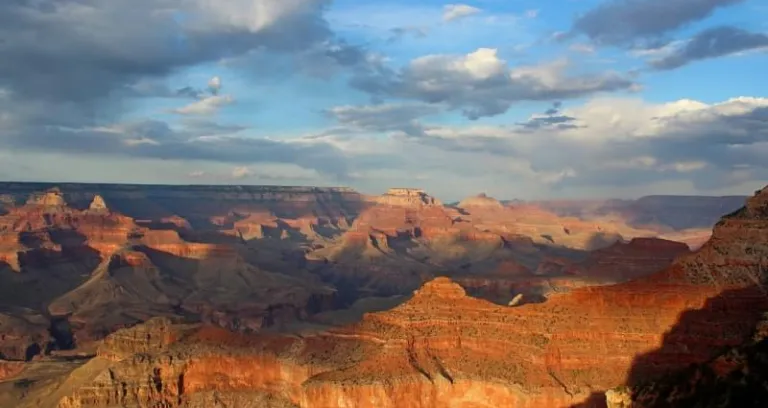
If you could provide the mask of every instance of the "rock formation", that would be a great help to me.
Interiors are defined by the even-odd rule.
[[[445,206],[422,190],[394,189],[381,197],[364,197],[350,190],[270,187],[65,186],[65,190],[31,194],[26,185],[9,184],[0,223],[0,360],[56,360],[48,355],[88,352],[105,338],[95,358],[65,366],[70,375],[48,382],[26,377],[29,370],[12,374],[34,382],[21,394],[46,395],[44,404],[28,397],[28,406],[91,407],[121,406],[208,407],[215,402],[232,406],[367,407],[530,406],[570,406],[625,382],[627,371],[632,365],[630,385],[683,364],[705,361],[715,348],[737,344],[764,303],[753,287],[764,278],[756,268],[766,254],[766,191],[752,198],[743,210],[724,218],[705,247],[691,255],[685,245],[649,237],[675,233],[664,229],[637,229],[618,220],[603,221],[564,217],[530,204],[505,207],[486,195],[466,200],[459,207]],[[680,311],[695,309],[714,324],[686,320],[674,330]],[[67,385],[50,394],[44,387],[54,383]],[[654,353],[663,338],[666,345]]]
[[[437,407],[460,406],[564,407],[580,403],[592,395],[624,383],[628,372],[630,385],[637,385],[669,370],[705,362],[726,346],[739,346],[750,335],[768,304],[765,294],[763,262],[768,256],[768,187],[750,199],[745,208],[726,217],[715,227],[712,239],[698,252],[680,257],[673,265],[655,274],[618,285],[583,288],[549,298],[546,303],[507,307],[467,296],[463,288],[446,278],[437,278],[425,284],[404,303],[388,311],[366,314],[359,323],[311,335],[297,336],[232,334],[223,330],[201,327],[188,332],[163,352],[123,359],[61,401],[61,407],[101,407],[116,403],[116,396],[147,405],[180,406],[186,401],[201,401],[213,392],[230,402],[244,394],[269,395],[281,404],[303,407]]]
[[[643,277],[660,270],[671,264],[674,259],[682,255],[690,253],[688,246],[682,243],[653,238],[636,238],[627,243],[619,242],[609,247],[590,252],[586,260],[565,268],[565,273],[592,278],[607,283],[617,283]]]
[[[4,361],[0,360],[0,382],[13,377],[17,375],[22,372],[24,368],[24,364],[19,362],[14,362]]]
[[[478,207],[492,209],[501,209],[504,207],[502,203],[497,200],[483,193],[474,197],[470,197],[465,199],[458,204],[458,207],[464,209],[470,209],[474,207]]]
[[[399,188],[390,188],[387,193],[379,197],[377,197],[375,201],[380,204],[388,205],[409,207],[430,206],[441,206],[442,204],[439,200],[429,195],[423,189]]]
[[[28,309],[8,308],[0,308],[0,360],[29,361],[46,348],[51,339],[48,329],[50,324],[45,317]]]
[[[95,212],[102,212],[107,211],[109,210],[103,198],[99,195],[95,195],[93,199],[93,200],[89,206],[89,210]]]
[[[61,190],[57,188],[53,188],[41,194],[35,194],[31,195],[27,202],[28,205],[34,205],[48,207],[65,207],[67,204],[63,197]]]

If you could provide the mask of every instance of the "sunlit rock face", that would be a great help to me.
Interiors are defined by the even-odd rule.
[[[432,206],[442,206],[442,203],[437,199],[429,195],[423,189],[401,188],[390,188],[387,193],[376,198],[375,201],[380,204],[409,207]]]

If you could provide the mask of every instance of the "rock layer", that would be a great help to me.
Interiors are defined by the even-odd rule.
[[[116,395],[128,395],[146,405],[180,406],[187,397],[214,392],[231,396],[249,392],[266,393],[298,407],[425,407],[476,406],[561,407],[578,403],[594,393],[626,382],[637,383],[674,368],[708,360],[717,350],[742,343],[768,304],[762,284],[765,280],[763,262],[768,256],[768,188],[749,200],[745,208],[724,218],[715,228],[712,239],[698,252],[684,256],[664,271],[623,284],[577,289],[567,294],[552,296],[546,303],[508,307],[469,297],[461,287],[446,278],[438,278],[424,285],[407,302],[388,311],[368,314],[357,324],[309,336],[250,336],[203,328],[189,333],[163,353],[123,360],[97,381],[62,400],[61,407],[105,406]],[[146,378],[156,378],[162,387],[147,386]],[[117,386],[128,391],[116,393]]]

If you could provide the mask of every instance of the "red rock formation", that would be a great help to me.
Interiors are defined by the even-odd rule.
[[[13,377],[17,375],[22,372],[24,368],[24,364],[17,362],[4,361],[0,360],[0,382]]]
[[[59,252],[65,250],[76,253],[90,248],[95,250],[102,256],[107,256],[119,248],[125,245],[131,232],[137,228],[132,219],[109,211],[102,200],[97,196],[89,209],[85,211],[79,211],[68,207],[58,191],[54,190],[39,197],[33,196],[25,206],[11,209],[8,214],[0,217],[0,252],[3,260],[9,264],[20,268],[18,257],[38,258],[36,254],[24,255],[29,251],[43,249],[48,251],[36,251],[41,255]]]
[[[595,279],[602,282],[615,283],[622,282],[642,277],[661,270],[670,265],[675,258],[690,252],[688,246],[682,243],[653,238],[636,238],[628,243],[617,243],[609,247],[591,252],[586,260],[565,269],[565,273]]]
[[[715,228],[712,239],[698,252],[681,257],[674,265],[658,273],[623,284],[579,289],[551,297],[547,302],[516,307],[501,306],[466,296],[462,288],[444,277],[433,280],[416,292],[409,301],[389,311],[368,314],[357,324],[311,336],[236,336],[220,330],[202,329],[173,346],[185,357],[173,358],[161,354],[154,358],[121,362],[100,379],[96,387],[85,387],[62,402],[64,407],[100,406],[120,386],[129,388],[126,395],[138,395],[145,400],[175,406],[188,395],[215,391],[224,396],[245,392],[260,392],[275,395],[301,407],[422,407],[479,406],[564,407],[582,401],[592,393],[624,383],[632,365],[633,381],[673,368],[707,360],[715,350],[742,342],[768,305],[761,267],[768,255],[768,187],[748,202],[746,208],[723,219]],[[165,388],[150,392],[136,379],[146,379],[150,372],[159,373]],[[696,308],[699,318],[677,321],[682,312]],[[636,355],[658,349],[647,360],[633,361]]]
[[[407,188],[390,188],[387,193],[379,197],[375,198],[375,202],[386,205],[395,206],[413,207],[430,206],[441,206],[442,204],[439,200],[427,194],[424,190]]]
[[[173,327],[173,322],[166,318],[153,318],[140,325],[122,330],[119,330],[105,338],[97,353],[99,357],[115,361],[120,361],[131,357],[136,354],[145,354],[158,353],[166,351],[170,345],[177,341],[179,330]]]

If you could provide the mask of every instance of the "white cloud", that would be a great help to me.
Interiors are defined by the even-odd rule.
[[[142,138],[132,139],[128,139],[124,140],[124,144],[128,146],[149,145],[159,145],[160,143],[155,140],[151,139],[152,138],[140,137]]]
[[[252,171],[247,167],[237,167],[233,169],[231,174],[232,178],[236,179],[240,179],[248,177],[253,175]]]
[[[633,86],[634,82],[621,74],[614,72],[591,74],[569,75],[570,61],[565,58],[538,65],[510,67],[506,61],[500,58],[495,48],[480,48],[466,55],[438,54],[419,57],[413,60],[399,72],[381,70],[372,75],[356,77],[352,82],[356,87],[377,95],[413,99],[430,103],[444,103],[452,109],[461,110],[465,116],[474,119],[486,116],[493,116],[506,112],[513,103],[528,100],[555,100],[582,96],[603,91],[625,90]]]
[[[251,32],[257,32],[267,29],[277,22],[290,16],[316,9],[323,3],[316,0],[229,0],[225,1],[217,0],[182,0],[182,3],[188,4],[190,9],[196,11],[198,20],[194,19],[188,23],[201,29],[206,29],[212,26],[217,27],[227,27],[247,30]]]
[[[650,59],[661,59],[671,55],[685,46],[689,40],[676,40],[656,47],[646,48],[638,48],[628,51],[629,55],[634,57]]]
[[[596,51],[593,45],[584,43],[574,43],[569,46],[569,50],[580,53],[587,54],[594,54]]]
[[[174,113],[185,115],[210,115],[216,113],[221,108],[234,102],[234,99],[228,95],[221,96],[217,95],[213,95],[204,98],[182,107],[173,110]]]
[[[530,9],[525,12],[525,17],[530,18],[528,19],[533,19],[538,17],[540,11],[537,9]]]
[[[208,88],[210,92],[214,95],[218,95],[218,94],[222,87],[222,81],[220,77],[218,76],[213,76],[208,82]]]
[[[463,18],[480,13],[481,9],[471,6],[464,4],[449,4],[444,7],[443,20],[447,22],[452,21]]]
[[[422,132],[417,135],[401,133],[385,139],[374,133],[345,133],[343,128],[325,135],[325,141],[336,140],[335,146],[350,155],[366,152],[377,152],[385,157],[391,157],[393,162],[353,173],[359,177],[378,173],[375,169],[398,168],[400,172],[390,173],[387,183],[408,181],[406,174],[421,174],[424,186],[440,194],[466,195],[478,190],[505,191],[501,196],[510,197],[518,190],[542,196],[598,194],[604,196],[619,194],[649,194],[663,184],[664,192],[691,193],[740,194],[745,185],[760,185],[768,176],[768,167],[763,159],[768,152],[768,98],[735,98],[712,104],[686,99],[659,104],[649,103],[637,98],[594,98],[583,105],[566,108],[558,104],[551,116],[533,115],[533,118],[572,118],[576,126],[564,128],[547,126],[531,127],[499,125],[448,126],[417,122]],[[368,123],[379,123],[372,117],[380,113],[389,128],[398,126],[397,109],[365,109]],[[385,182],[371,176],[364,181],[376,186]],[[413,115],[406,115],[401,120],[413,125]],[[443,185],[440,178],[454,181]],[[345,107],[345,112],[352,112],[351,107]]]

